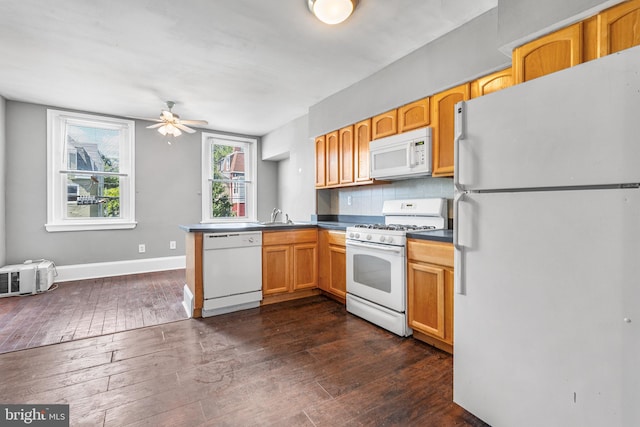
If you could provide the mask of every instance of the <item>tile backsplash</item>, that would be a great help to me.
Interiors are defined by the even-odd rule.
[[[381,215],[384,200],[424,198],[446,198],[449,202],[449,215],[451,219],[451,204],[454,194],[453,180],[449,178],[436,178],[428,177],[395,181],[384,184],[368,185],[356,187],[346,187],[337,189],[323,190],[318,190],[318,214],[347,215]]]

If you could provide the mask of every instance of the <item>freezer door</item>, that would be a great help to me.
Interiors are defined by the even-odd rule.
[[[640,182],[640,140],[638,136],[638,114],[640,108],[640,46],[555,73],[485,96],[468,101],[457,115],[457,127],[463,134],[456,146],[456,178],[462,187],[470,190],[483,189],[528,188],[632,183]]]
[[[640,189],[594,190],[472,194],[464,197],[458,206],[459,248],[454,253],[465,283],[464,293],[454,296],[454,401],[493,426],[623,426],[640,425],[640,290]]]

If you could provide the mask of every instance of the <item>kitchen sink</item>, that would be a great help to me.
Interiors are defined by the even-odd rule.
[[[291,226],[296,225],[295,223],[291,222],[260,222],[257,224],[264,226]]]

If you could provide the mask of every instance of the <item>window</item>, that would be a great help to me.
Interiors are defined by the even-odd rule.
[[[135,126],[134,121],[54,110],[48,110],[48,157],[47,186],[48,208],[46,229],[51,232],[62,231],[113,229],[131,228],[135,227],[134,204],[134,140]]]
[[[241,222],[256,221],[256,187],[255,180],[257,164],[255,139],[215,134],[203,133],[202,140],[203,149],[202,156],[203,167],[202,200],[203,211],[202,222]]]

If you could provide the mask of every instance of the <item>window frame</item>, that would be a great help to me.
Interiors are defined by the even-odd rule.
[[[201,158],[202,162],[201,177],[202,210],[201,215],[201,223],[234,223],[257,222],[257,147],[258,138],[236,136],[217,133],[202,132],[202,145]],[[227,142],[231,145],[236,145],[241,144],[246,145],[245,158],[245,178],[243,181],[245,184],[245,217],[211,217],[212,205],[212,200],[210,186],[210,182],[213,182],[211,158],[211,148],[215,141]],[[249,157],[248,162],[246,157]]]
[[[135,121],[111,117],[51,109],[47,109],[47,222],[44,228],[49,232],[125,229],[131,229],[136,227],[137,223],[135,219]],[[68,158],[66,150],[66,128],[67,124],[92,127],[115,128],[120,128],[123,137],[120,143],[119,158],[119,170],[117,174],[120,178],[120,218],[101,217],[93,218],[66,218],[67,196],[67,186],[66,175]]]

